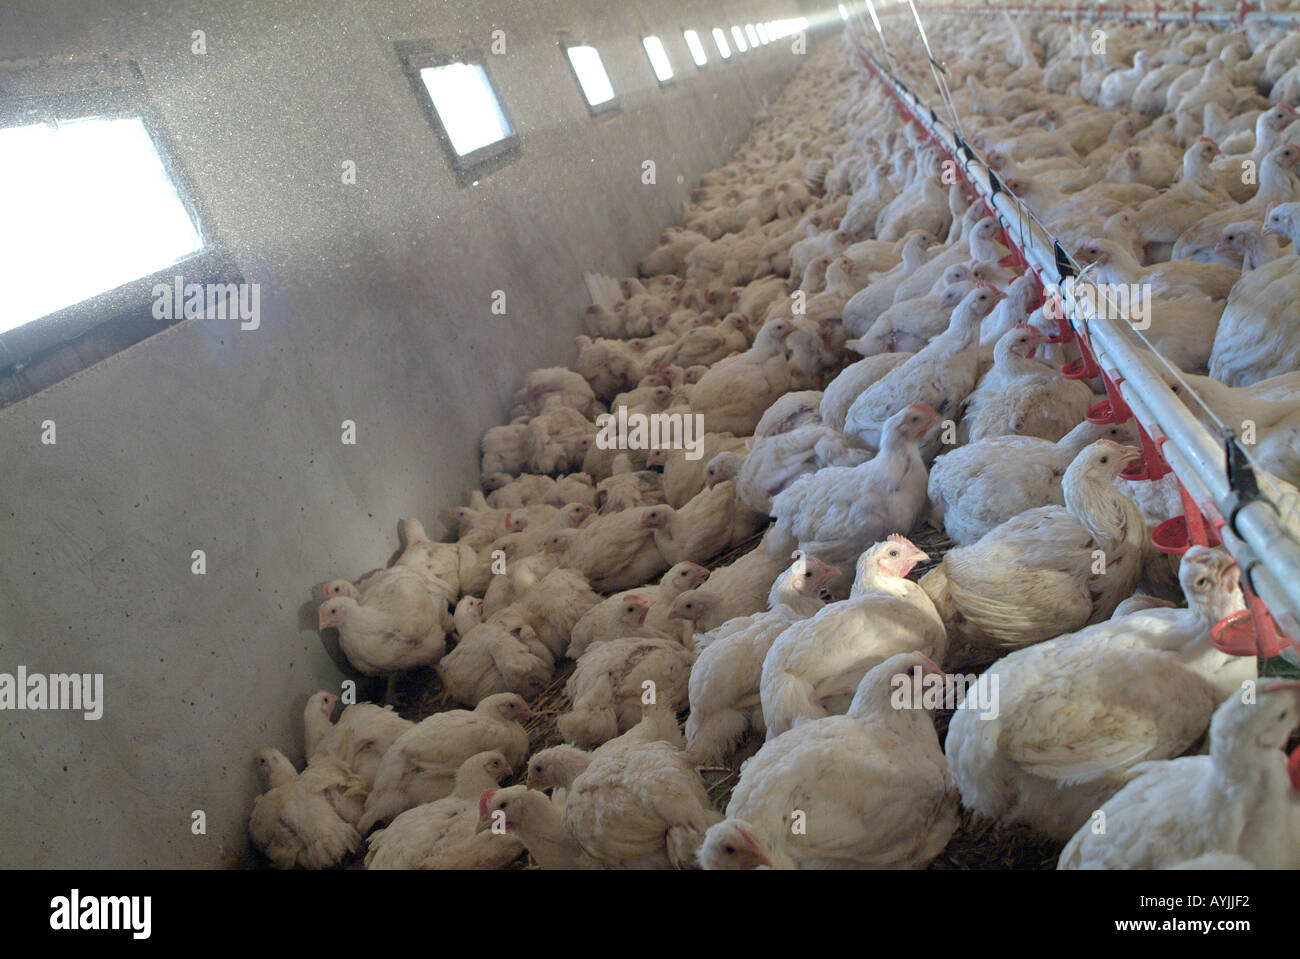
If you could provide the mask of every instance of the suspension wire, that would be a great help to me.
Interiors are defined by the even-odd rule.
[[[954,130],[964,141],[966,136],[946,81],[946,67],[939,61],[935,57],[917,9],[913,0],[906,0],[926,52],[932,74],[934,78],[941,98],[952,117]]]
[[[889,48],[878,16],[872,0],[866,0],[866,7],[889,65],[890,73],[897,78],[898,74],[896,64]],[[860,13],[855,15],[860,17]]]

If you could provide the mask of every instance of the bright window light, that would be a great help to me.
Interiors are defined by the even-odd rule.
[[[720,55],[724,59],[728,59],[732,56],[724,32],[719,28],[712,28],[712,34],[715,44]]]
[[[707,62],[707,57],[706,52],[697,32],[693,30],[683,30],[683,36],[694,62],[699,67],[703,67]]]
[[[669,58],[663,44],[657,36],[648,36],[643,38],[643,46],[657,78],[662,83],[671,79],[674,74]]]
[[[615,97],[615,93],[598,51],[593,46],[569,46],[566,51],[585,97],[591,106],[596,106],[609,101]]]
[[[742,53],[747,51],[748,47],[743,33],[739,27],[734,25],[730,28],[737,50]]]
[[[462,156],[509,137],[513,133],[482,64],[455,63],[420,69],[420,76],[433,101],[440,120],[456,153]]]
[[[751,47],[757,47],[760,45],[761,41],[757,34],[753,24],[746,24],[744,28],[746,34],[749,40]]]
[[[54,125],[33,124],[0,129],[0,266],[0,290],[4,290],[0,321],[1,333],[165,268],[202,248],[202,240],[141,118],[88,118]]]
[[[766,45],[771,42],[766,29],[765,24],[759,23],[756,28],[762,43]]]
[[[849,17],[847,10],[843,4],[838,4],[838,8],[841,19],[847,21]]]
[[[808,23],[807,18],[802,17],[775,21],[768,24],[769,35],[774,40],[786,37],[807,29]]]

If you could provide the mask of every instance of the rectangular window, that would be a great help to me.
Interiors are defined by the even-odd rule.
[[[743,33],[739,27],[733,25],[730,29],[734,40],[736,48],[739,52],[743,53],[747,51],[748,47]]]
[[[683,36],[693,60],[697,67],[702,68],[707,64],[708,60],[706,52],[697,32],[693,30],[683,30]]]
[[[432,126],[437,133],[460,184],[464,185],[515,158],[519,152],[519,136],[508,116],[487,70],[487,58],[474,50],[449,48],[438,41],[398,41],[396,48],[405,70]]]
[[[432,101],[438,117],[456,155],[461,158],[510,138],[514,131],[504,113],[499,100],[482,64],[476,63],[453,62],[443,65],[420,68],[419,75]]]
[[[770,43],[769,33],[768,35],[765,24],[759,23],[756,28],[761,41],[765,45]]]
[[[847,21],[849,17],[848,12],[844,5],[842,4],[838,4],[838,9],[842,20]]]
[[[712,28],[712,35],[715,45],[721,57],[725,60],[731,58],[731,52],[724,33],[721,28]]]
[[[571,67],[589,107],[594,113],[598,107],[612,108],[615,95],[615,91],[598,52],[595,47],[588,45],[566,46],[566,53]]]
[[[674,72],[664,45],[657,36],[645,36],[642,41],[647,56],[657,78],[661,84],[669,82],[673,78]]]
[[[193,193],[134,61],[101,58],[90,61],[7,62],[0,65],[0,408],[33,395],[191,316],[159,308],[158,287],[193,286],[242,289],[243,277],[221,249]],[[223,329],[240,329],[230,316],[214,316]]]
[[[33,123],[0,129],[0,283],[5,299],[0,325],[0,334],[165,268],[202,249],[203,243],[197,226],[185,206],[141,117],[86,118],[60,123]]]
[[[756,32],[754,24],[746,24],[744,28],[746,34],[749,40],[750,46],[756,48],[760,45],[761,41]]]

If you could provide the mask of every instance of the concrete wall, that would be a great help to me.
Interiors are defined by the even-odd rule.
[[[307,694],[341,680],[304,611],[311,584],[384,564],[396,544],[395,520],[408,513],[431,520],[477,482],[477,442],[484,428],[503,421],[509,397],[529,368],[572,362],[587,269],[623,276],[676,216],[693,180],[728,157],[762,99],[776,94],[800,61],[781,44],[696,71],[679,31],[795,14],[781,0],[667,0],[654,4],[583,0],[181,2],[134,0],[21,0],[0,10],[0,58],[135,57],[213,228],[249,280],[261,283],[262,329],[240,333],[233,322],[187,321],[0,413],[0,671],[104,673],[107,705],[98,723],[67,713],[0,712],[0,859],[6,867],[198,867],[252,863],[244,823],[257,786],[251,753],[269,743],[302,761],[300,714]],[[522,141],[522,156],[471,186],[459,186],[394,53],[394,41],[469,36],[484,47],[493,27],[506,30],[509,51],[490,66]],[[592,120],[554,41],[561,28],[597,43],[621,98],[622,112]],[[638,33],[660,32],[678,69],[678,83],[660,90],[640,49]],[[657,160],[659,186],[640,184],[641,160]],[[509,316],[489,313],[491,290],[507,291]],[[341,420],[357,421],[357,446],[340,444]],[[206,810],[208,835],[191,835],[191,811]],[[190,574],[193,549],[207,551],[207,575]],[[57,445],[39,443],[43,420],[56,421]],[[207,55],[191,54],[191,31],[205,30]],[[357,185],[341,184],[341,161],[356,162]]]

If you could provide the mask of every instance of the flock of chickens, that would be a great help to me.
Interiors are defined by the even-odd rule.
[[[389,678],[432,665],[450,709],[413,723],[388,707],[316,692],[305,707],[306,769],[270,748],[256,755],[269,789],[253,805],[249,834],[275,867],[327,868],[364,858],[366,868],[502,868],[528,858],[540,868],[922,868],[939,856],[958,828],[960,809],[1064,843],[1059,868],[1300,867],[1300,767],[1284,751],[1300,717],[1300,681],[1258,677],[1256,659],[1217,651],[1210,628],[1244,607],[1237,567],[1223,549],[1194,546],[1174,557],[1152,547],[1149,530],[1183,509],[1176,480],[1134,478],[1134,423],[1089,421],[1101,384],[1060,373],[1077,356],[981,202],[944,178],[944,156],[908,123],[847,42],[820,46],[726,165],[706,176],[615,303],[589,307],[576,366],[529,373],[505,424],[481,439],[483,488],[452,514],[457,540],[435,543],[416,519],[403,520],[401,557],[355,584],[337,579],[319,587],[319,621],[360,673]],[[1254,420],[1256,462],[1280,487],[1300,482],[1300,192],[1292,169],[1299,158],[1300,34],[1252,26],[1241,32],[1108,26],[1104,51],[1069,22],[944,19],[931,29],[938,50],[965,52],[946,69],[967,135],[1101,282],[1151,286],[1150,342],[1185,371],[1179,394],[1205,422]],[[703,450],[605,448],[594,420],[621,407],[638,415],[703,416]],[[525,727],[541,699],[566,704],[553,723],[564,743],[536,750]],[[715,808],[701,774],[745,760],[725,808]],[[934,560],[908,538],[928,522],[954,545]],[[941,742],[933,714],[954,709]]]

